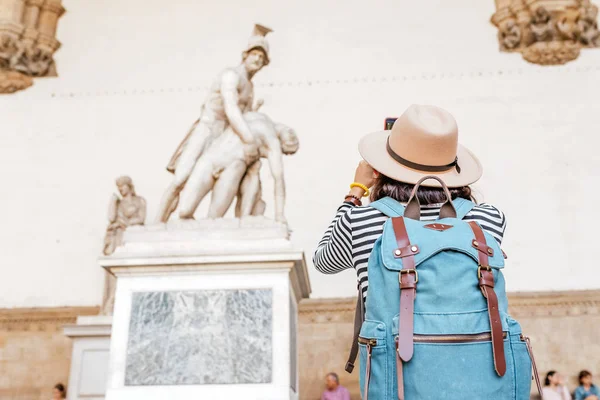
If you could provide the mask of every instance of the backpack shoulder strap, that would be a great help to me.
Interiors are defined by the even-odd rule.
[[[457,215],[457,219],[462,219],[475,207],[475,203],[471,201],[461,198],[456,198],[453,202]]]
[[[358,341],[360,330],[365,318],[364,300],[363,298],[361,289],[359,283],[358,288],[358,295],[355,313],[353,341],[347,363],[346,364],[345,369],[348,373],[352,373],[359,350],[358,345]],[[369,206],[378,210],[389,217],[396,217],[403,216],[405,208],[401,203],[389,197],[385,197],[369,204]]]
[[[369,204],[369,206],[376,209],[380,211],[389,217],[398,217],[404,215],[405,207],[401,203],[390,197],[387,197],[380,199]]]

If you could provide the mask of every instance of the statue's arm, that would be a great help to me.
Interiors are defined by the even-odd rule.
[[[244,143],[254,143],[254,137],[248,125],[243,117],[242,111],[239,106],[239,95],[237,89],[239,81],[239,76],[233,71],[227,71],[222,75],[221,88],[221,93],[223,100],[225,113],[228,120],[235,133],[239,136]]]
[[[279,221],[285,221],[284,213],[285,199],[286,194],[283,170],[283,155],[281,149],[281,145],[278,139],[273,139],[268,141],[269,151],[267,158],[274,181],[275,211],[275,218]]]

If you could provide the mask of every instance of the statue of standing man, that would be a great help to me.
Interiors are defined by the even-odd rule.
[[[247,163],[251,164],[259,158],[258,148],[255,138],[242,115],[249,111],[255,111],[258,107],[253,107],[254,89],[251,80],[256,73],[269,63],[269,48],[266,36],[272,29],[256,24],[246,49],[242,54],[242,62],[239,66],[223,70],[213,82],[201,111],[201,115],[177,149],[166,169],[174,174],[173,180],[165,192],[160,204],[156,222],[166,222],[177,207],[180,193],[184,187],[194,168],[198,159],[213,139],[219,136],[230,126],[244,144],[244,153]],[[194,216],[182,210],[179,216],[183,219],[190,219]]]

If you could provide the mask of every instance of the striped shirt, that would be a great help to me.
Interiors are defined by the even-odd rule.
[[[384,222],[389,218],[377,209],[368,206],[356,207],[352,202],[344,202],[339,208],[335,217],[329,226],[319,244],[313,258],[313,262],[317,270],[326,274],[334,274],[353,267],[356,271],[359,286],[364,298],[366,298],[368,285],[368,277],[367,266],[369,257],[376,240],[382,235]],[[478,222],[482,228],[489,233],[501,244],[506,225],[506,220],[504,214],[494,206],[483,203],[475,206],[462,220]],[[427,221],[438,220],[441,204],[423,205],[421,209],[421,221]]]

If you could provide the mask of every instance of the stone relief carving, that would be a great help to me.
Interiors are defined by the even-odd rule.
[[[133,293],[131,302],[132,316],[130,321],[124,382],[126,386],[234,384],[268,383],[272,381],[273,365],[272,321],[273,317],[273,294],[271,289],[242,289],[238,290],[209,290],[154,292],[150,291]],[[231,355],[235,348],[235,356]]]
[[[552,65],[563,64],[578,58],[581,48],[590,47],[600,47],[600,34],[597,23],[598,7],[589,0],[496,0],[496,11],[491,20],[494,25],[498,27],[498,38],[501,51],[512,52],[517,51],[523,54],[524,59],[530,62],[543,65]]]
[[[55,37],[58,20],[65,12],[60,0],[3,0],[0,4],[0,93],[10,93],[27,88],[32,85],[32,77],[56,75],[53,58],[54,52],[60,47],[60,43]]]
[[[211,201],[208,218],[222,218],[237,195],[236,216],[263,215],[265,207],[259,175],[261,157],[267,160],[275,182],[275,216],[277,221],[285,222],[284,212],[285,188],[283,179],[282,154],[292,154],[298,149],[298,140],[293,130],[281,124],[275,124],[264,114],[256,112],[264,103],[260,99],[254,102],[253,76],[270,62],[269,46],[265,36],[273,30],[257,24],[242,55],[242,62],[239,66],[223,70],[213,81],[199,117],[175,152],[166,169],[173,174],[173,180],[164,193],[155,222],[167,222],[176,209],[180,219],[193,219],[196,209],[208,193],[212,191]]]
[[[139,225],[144,225],[146,216],[146,200],[136,194],[132,179],[127,176],[122,176],[116,179],[116,184],[121,197],[115,194],[111,197],[109,204],[108,216],[109,224],[106,231],[104,242],[103,252],[106,256],[112,254],[118,246],[122,245],[122,238],[126,228],[130,226]],[[102,309],[102,314],[111,314],[114,304],[114,295],[116,278],[110,274],[106,273],[105,290],[104,299]]]
[[[506,24],[499,30],[498,35],[499,40],[502,50],[509,51],[518,47],[520,43],[522,38],[521,29],[514,20],[508,20]]]

